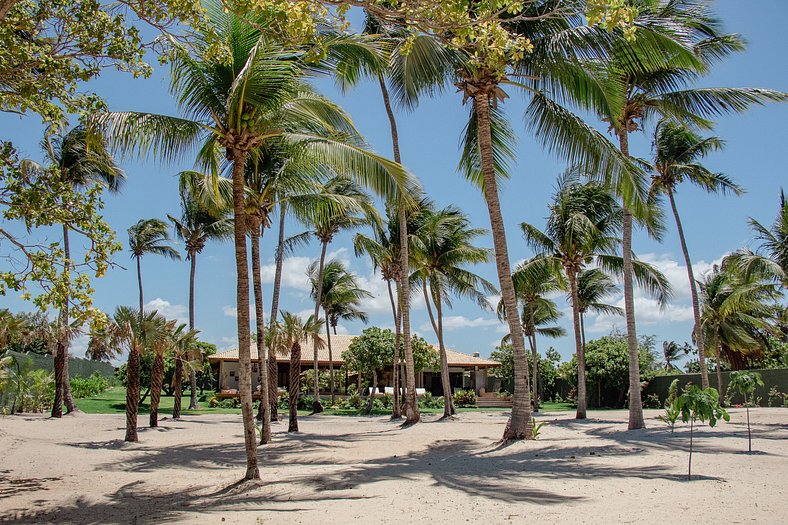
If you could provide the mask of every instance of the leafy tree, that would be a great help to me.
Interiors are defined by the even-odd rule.
[[[439,343],[441,379],[444,397],[444,418],[454,414],[448,364],[443,331],[443,305],[451,307],[452,296],[469,298],[485,310],[491,308],[486,297],[497,293],[494,285],[466,268],[469,265],[487,262],[490,257],[490,250],[474,246],[471,242],[485,233],[482,229],[471,228],[468,218],[456,208],[450,207],[437,211],[429,209],[423,210],[422,222],[413,235],[411,252],[412,278],[420,282],[430,321]]]
[[[130,251],[132,259],[136,260],[139,295],[139,309],[140,315],[144,315],[144,301],[141,268],[141,259],[143,255],[148,254],[160,255],[170,259],[179,260],[181,255],[171,246],[167,223],[158,219],[142,219],[128,229]]]
[[[694,385],[689,385],[685,392],[677,398],[675,402],[677,407],[681,414],[682,422],[691,422],[690,431],[690,449],[688,463],[688,480],[691,480],[691,467],[693,448],[693,440],[694,424],[696,420],[703,422],[708,422],[710,427],[714,427],[718,419],[724,419],[726,422],[730,420],[729,414],[719,405],[719,394],[716,389],[710,388],[702,389]]]
[[[752,395],[758,386],[764,387],[764,383],[759,372],[736,371],[731,374],[731,379],[729,388],[733,388],[743,395],[744,399],[744,404],[746,409],[748,432],[748,451],[752,452],[749,406],[747,399],[748,394]]]
[[[361,374],[367,374],[371,376],[371,383],[372,393],[377,392],[377,372],[390,364],[394,354],[394,348],[395,341],[393,332],[389,329],[384,330],[377,327],[371,327],[363,330],[361,335],[353,339],[348,349],[343,352],[342,357],[349,369],[355,370]],[[366,411],[367,413],[371,412],[374,395],[370,395]]]

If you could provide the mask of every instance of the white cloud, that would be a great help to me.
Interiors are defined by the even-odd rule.
[[[285,258],[282,267],[282,287],[295,289],[307,292],[311,291],[311,285],[307,277],[306,272],[313,259],[309,257],[298,256]],[[272,284],[274,281],[276,267],[275,263],[262,265],[261,274],[262,282],[266,284]]]
[[[163,298],[156,298],[146,303],[144,306],[146,312],[155,310],[160,314],[168,319],[174,319],[179,323],[188,323],[188,319],[187,317],[188,311],[185,305],[171,303]]]
[[[443,327],[444,331],[450,331],[459,329],[476,328],[484,328],[493,326],[497,326],[501,324],[499,320],[494,318],[486,318],[478,317],[473,319],[462,316],[445,316],[443,319]],[[424,323],[419,328],[424,331],[432,331],[432,326],[428,323]]]
[[[222,311],[224,315],[228,317],[237,318],[238,312],[236,307],[228,305],[226,305],[222,307]]]
[[[217,345],[219,351],[223,351],[238,347],[238,341],[237,336],[233,336],[229,337],[222,337]]]
[[[669,254],[661,254],[647,253],[639,256],[639,259],[654,266],[665,275],[673,290],[674,294],[674,302],[690,298],[690,294],[688,278],[686,267],[683,263],[673,259]],[[719,265],[727,253],[710,262],[707,262],[702,260],[694,262],[693,267],[695,278],[698,279],[711,270],[714,265]]]

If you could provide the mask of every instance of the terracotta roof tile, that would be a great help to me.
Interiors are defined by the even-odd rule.
[[[491,367],[500,366],[499,362],[493,360],[477,357],[453,350],[447,349],[448,366],[470,366]],[[341,366],[344,362],[341,357],[342,352],[348,349],[352,341],[357,336],[349,335],[331,335],[331,341],[333,362],[335,366]],[[238,360],[238,348],[225,351],[209,356],[209,361],[216,362],[223,360]],[[311,340],[302,344],[302,364],[313,364],[313,345]],[[318,350],[318,363],[328,365],[329,361],[329,352],[327,347]],[[277,357],[277,362],[284,363],[289,362],[290,356],[289,351],[285,354],[280,353]],[[251,343],[251,360],[257,360],[258,356],[256,343]]]

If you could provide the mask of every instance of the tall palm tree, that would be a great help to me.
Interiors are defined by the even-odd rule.
[[[741,369],[745,364],[748,357],[760,354],[767,346],[766,338],[763,332],[769,329],[769,322],[774,314],[773,304],[776,294],[775,285],[754,272],[743,272],[731,259],[724,259],[721,267],[716,265],[700,281],[701,317],[701,332],[707,347],[713,351],[716,359],[717,388],[721,395],[725,392],[722,377],[722,361],[723,357],[735,369]]]
[[[666,195],[675,220],[687,271],[690,288],[694,319],[693,337],[698,347],[698,353],[705,356],[705,342],[700,333],[700,307],[696,282],[684,232],[675,199],[675,193],[678,185],[682,182],[687,181],[710,193],[724,193],[728,192],[738,195],[743,194],[743,189],[722,173],[714,173],[699,162],[710,153],[723,147],[723,141],[717,137],[703,137],[685,125],[669,119],[662,119],[656,126],[654,142],[654,153],[651,196]]]
[[[220,3],[211,1],[206,7],[206,18],[211,30],[194,36],[191,49],[175,48],[173,57],[171,89],[175,94],[185,118],[131,112],[103,115],[97,119],[119,149],[143,155],[150,151],[167,159],[175,158],[198,146],[205,165],[212,165],[217,151],[221,151],[232,168],[235,255],[236,259],[239,361],[239,386],[242,409],[247,466],[245,479],[258,479],[254,417],[252,410],[248,265],[244,200],[246,163],[259,147],[276,140],[302,145],[334,170],[385,196],[391,196],[416,184],[401,166],[365,150],[360,137],[347,114],[329,101],[304,88],[303,79],[308,72],[320,69],[321,64],[314,64],[314,47],[295,48],[277,41],[264,16],[252,10],[240,16],[233,11],[225,12]],[[327,65],[342,55],[370,55],[377,51],[364,43],[357,44],[349,37],[328,34],[323,40]],[[213,52],[217,38],[230,53],[219,58]]]
[[[336,329],[340,320],[359,320],[367,324],[369,315],[358,307],[363,299],[374,297],[371,293],[359,287],[356,276],[350,272],[341,261],[334,259],[326,263],[323,272],[323,279],[321,305],[324,311],[326,334],[326,340],[329,356],[329,387],[331,395],[331,405],[335,403],[333,356],[331,342],[331,329],[336,336]],[[312,298],[316,297],[318,286],[318,273],[317,262],[312,262],[308,268],[307,273],[312,286]]]
[[[101,137],[90,140],[84,126],[77,126],[64,134],[50,133],[51,127],[47,132],[41,146],[47,157],[51,167],[55,168],[76,190],[84,190],[96,185],[104,187],[113,194],[119,192],[125,180],[125,175],[107,150],[105,142]],[[68,414],[78,410],[71,395],[68,367],[68,342],[66,337],[57,344],[54,354],[55,392],[51,413],[52,417],[62,417],[62,404],[65,402]],[[67,262],[63,272],[71,273],[71,249],[69,235],[72,225],[62,223],[64,258]],[[70,298],[65,296],[58,321],[64,329],[70,325],[69,314]],[[46,168],[30,160],[22,161],[22,169],[30,169],[43,172]]]
[[[128,229],[130,251],[132,259],[136,260],[139,295],[139,315],[144,316],[144,305],[143,284],[141,270],[141,259],[143,255],[148,254],[160,255],[173,260],[180,260],[180,256],[176,249],[171,246],[171,238],[168,232],[169,228],[167,223],[159,219],[142,219]]]
[[[221,206],[217,209],[204,205],[195,195],[195,185],[199,183],[191,172],[181,172],[180,178],[181,218],[176,218],[168,214],[168,218],[174,227],[176,237],[185,242],[186,258],[190,262],[189,285],[189,330],[195,330],[195,282],[197,255],[201,253],[209,240],[217,240],[222,241],[231,239],[233,230],[232,220],[228,216],[229,211]],[[176,373],[175,398],[172,418],[176,419],[180,417],[181,399],[180,376],[178,366],[182,365],[182,361],[176,361]],[[197,409],[196,372],[191,369],[190,376],[190,387],[191,393],[189,409]]]
[[[297,407],[300,394],[301,360],[301,343],[306,342],[311,338],[315,346],[322,349],[323,341],[319,336],[323,321],[310,315],[305,321],[297,315],[290,312],[282,311],[281,331],[282,345],[290,351],[289,394],[288,400],[289,408],[289,419],[288,432],[298,432]]]
[[[413,236],[411,254],[413,261],[412,279],[421,284],[430,320],[438,340],[441,368],[441,380],[444,397],[444,418],[454,415],[448,362],[443,331],[443,305],[450,307],[452,296],[469,298],[485,309],[491,308],[486,296],[497,294],[497,290],[493,284],[464,267],[468,265],[489,262],[490,250],[473,246],[473,241],[486,233],[483,229],[471,228],[469,219],[458,208],[449,207],[439,210],[424,210],[422,223]]]
[[[576,176],[570,174],[561,179],[548,216],[546,229],[542,231],[527,223],[520,224],[526,241],[538,255],[519,269],[524,272],[537,271],[545,265],[552,272],[563,271],[569,284],[578,367],[578,397],[576,418],[582,419],[586,418],[587,404],[585,373],[585,349],[583,344],[580,320],[580,304],[578,277],[588,264],[594,261],[607,270],[621,272],[625,261],[614,253],[622,241],[616,236],[622,223],[622,210],[606,187],[593,183],[581,184]],[[670,296],[669,286],[664,276],[651,266],[634,260],[635,276],[643,287],[664,303]]]
[[[533,372],[532,382],[533,406],[536,411],[539,407],[538,398],[539,355],[537,347],[536,336],[559,337],[565,335],[563,328],[556,326],[547,326],[557,321],[561,315],[554,301],[545,296],[566,289],[566,284],[561,274],[553,272],[548,266],[534,266],[527,272],[518,267],[512,277],[518,300],[522,307],[521,318],[524,336],[528,339],[532,354]],[[503,301],[499,301],[497,309],[499,318],[505,319],[505,306]],[[510,344],[511,337],[507,335],[502,339],[502,343]]]
[[[323,290],[323,274],[327,249],[334,238],[339,232],[355,229],[367,224],[376,224],[380,222],[380,217],[370,197],[359,188],[352,180],[342,177],[335,177],[325,183],[324,187],[326,193],[343,196],[347,200],[355,203],[354,209],[344,208],[337,208],[330,203],[331,209],[325,210],[320,206],[316,206],[308,216],[309,226],[313,230],[313,234],[321,242],[321,251],[317,266],[314,319],[318,319]],[[317,346],[314,350],[314,395],[313,412],[317,413],[322,412],[323,408],[320,401],[318,375]]]
[[[682,354],[687,354],[688,350],[687,345],[683,348],[677,343],[674,341],[663,341],[663,354],[665,371],[679,370],[674,363],[679,359]]]
[[[656,113],[703,126],[711,126],[708,117],[743,111],[751,105],[786,99],[786,95],[775,91],[745,88],[688,88],[692,82],[709,71],[714,62],[745,47],[740,37],[719,32],[721,25],[705,3],[639,0],[634,3],[640,13],[636,21],[637,30],[633,42],[621,41],[609,58],[590,62],[580,68],[591,72],[588,78],[577,82],[584,90],[580,104],[598,114],[610,127],[617,140],[620,151],[626,157],[630,156],[629,135],[643,127],[643,122]],[[621,196],[624,207],[623,222],[623,248],[625,263],[623,279],[630,369],[629,429],[644,428],[644,423],[638,385],[640,384],[637,336],[635,322],[632,262],[630,258],[634,216],[650,213],[636,193],[619,185],[617,191]],[[704,357],[699,353],[703,387],[709,386]]]
[[[751,217],[748,221],[759,245],[755,252],[746,249],[740,250],[733,254],[736,262],[748,273],[756,273],[770,276],[777,282],[782,283],[782,287],[788,287],[788,205],[783,191],[780,191],[780,208],[772,226],[768,227]]]

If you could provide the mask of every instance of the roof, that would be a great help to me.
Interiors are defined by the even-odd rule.
[[[332,360],[334,365],[341,366],[344,362],[341,356],[343,352],[347,350],[356,335],[331,335],[332,359],[330,360],[327,346],[318,350],[318,364],[328,365]],[[446,349],[449,367],[456,367],[460,366],[467,367],[477,366],[485,368],[501,366],[499,362],[492,360],[474,356],[453,350]],[[209,362],[230,361],[238,361],[238,349],[235,348],[208,356]],[[302,364],[312,364],[314,360],[314,354],[313,345],[311,339],[301,345],[302,351]],[[290,356],[289,352],[277,354],[277,362],[284,363],[289,362]],[[259,359],[256,345],[254,341],[250,346],[251,360]]]

